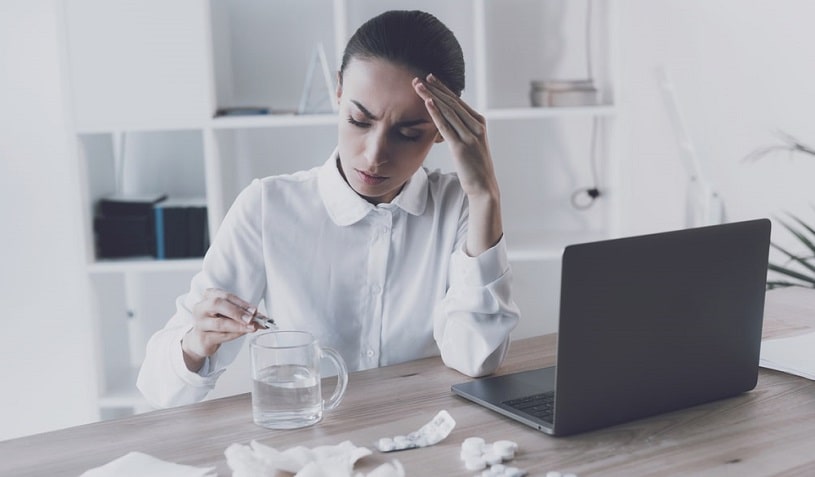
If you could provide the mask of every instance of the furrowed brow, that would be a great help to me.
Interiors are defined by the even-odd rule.
[[[362,112],[364,116],[371,120],[378,120],[378,118],[360,103],[359,102],[355,100],[351,100],[352,103]]]

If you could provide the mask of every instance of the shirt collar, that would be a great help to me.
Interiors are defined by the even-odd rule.
[[[375,206],[358,195],[346,182],[340,173],[338,151],[335,150],[321,168],[318,175],[318,185],[321,198],[331,219],[339,226],[351,225],[361,220],[369,213],[377,208],[391,208],[398,207],[413,215],[421,215],[426,208],[428,180],[426,171],[422,166],[418,169],[391,203]]]

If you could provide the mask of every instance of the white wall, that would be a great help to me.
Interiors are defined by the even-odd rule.
[[[82,279],[82,249],[76,173],[65,122],[56,11],[54,0],[2,1],[0,5],[0,215],[3,221],[0,237],[0,422],[0,440],[87,422],[95,418],[94,402],[96,390],[93,378],[92,344],[85,283]]]
[[[773,2],[730,0],[684,2],[677,0],[620,0],[619,9],[621,104],[620,126],[623,130],[620,152],[624,162],[624,230],[633,234],[684,226],[685,175],[662,100],[658,94],[654,70],[663,64],[672,76],[690,132],[713,181],[725,200],[729,220],[775,215],[787,210],[799,211],[815,223],[813,180],[815,176],[815,157],[778,154],[752,164],[741,160],[756,148],[776,142],[773,132],[782,129],[810,144],[815,144],[815,63],[813,59],[815,2],[804,0],[784,0]],[[776,225],[773,239],[785,239]]]

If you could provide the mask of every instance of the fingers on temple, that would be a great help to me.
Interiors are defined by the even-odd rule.
[[[439,108],[451,122],[461,134],[471,133],[479,136],[485,133],[484,118],[473,109],[465,102],[453,93],[440,81],[431,74],[427,76],[427,80],[421,82],[425,87],[429,94],[439,106]],[[468,131],[461,130],[455,122],[457,119],[459,124],[465,127]]]

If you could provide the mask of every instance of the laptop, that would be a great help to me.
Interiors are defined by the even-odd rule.
[[[766,218],[566,246],[562,259],[560,308],[556,366],[475,380],[451,386],[454,393],[546,433],[561,436],[607,427],[740,394],[754,388],[757,383],[771,224]]]

